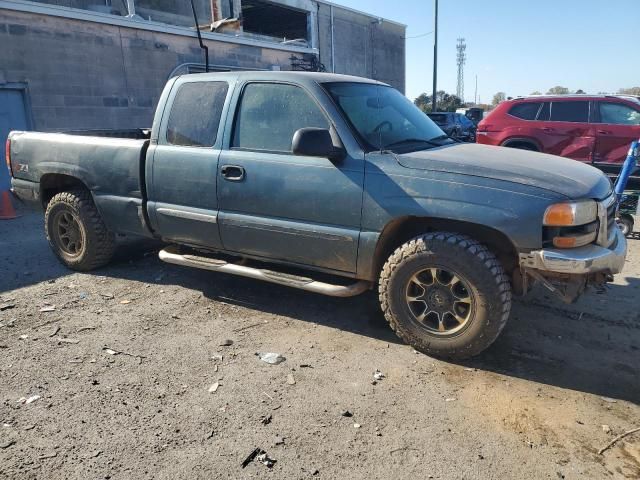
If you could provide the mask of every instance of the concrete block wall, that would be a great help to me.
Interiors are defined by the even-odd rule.
[[[163,87],[173,69],[186,62],[203,63],[203,54],[195,38],[159,32],[135,29],[25,12],[3,10],[0,20],[0,83],[27,83],[35,129],[46,131],[70,129],[117,128],[121,129],[151,126],[156,104]],[[243,68],[270,69],[275,65],[284,70],[289,69],[291,52],[230,43],[206,40],[210,53],[210,63]]]
[[[405,75],[405,26],[386,21],[379,23],[372,16],[337,7],[333,7],[333,36],[335,44],[333,50],[331,44],[331,6],[320,2],[318,6],[318,20],[320,60],[330,72],[335,64],[335,72],[372,78],[389,84],[404,93],[406,80]],[[331,59],[334,52],[335,58]]]

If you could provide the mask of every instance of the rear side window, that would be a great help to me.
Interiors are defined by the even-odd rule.
[[[607,103],[603,102],[599,104],[600,118],[600,123],[622,125],[640,125],[640,112],[626,105],[618,103]]]
[[[181,146],[204,147],[209,147],[214,145],[229,84],[225,82],[191,82],[181,85],[173,101],[167,127],[166,139],[168,143]]]
[[[565,122],[587,123],[589,120],[589,102],[583,101],[558,102],[554,101],[551,106],[551,112],[550,121]]]
[[[291,152],[292,141],[294,134],[298,129],[312,127],[328,129],[330,124],[318,106],[302,88],[293,85],[283,84],[253,83],[245,87],[237,114],[233,138],[233,147],[243,149],[282,152]]]
[[[527,102],[515,105],[509,110],[509,114],[515,117],[525,120],[535,120],[539,109],[541,104],[540,102]]]

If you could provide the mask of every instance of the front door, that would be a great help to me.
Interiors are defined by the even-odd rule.
[[[165,240],[199,246],[217,248],[221,246],[217,222],[218,208],[216,181],[218,161],[222,139],[221,118],[230,84],[223,81],[185,81],[174,86],[167,102],[169,112],[163,116],[157,145],[152,145],[147,156],[146,176],[149,217],[153,230]]]
[[[294,84],[254,82],[244,85],[236,112],[229,149],[222,151],[219,164],[218,187],[220,209],[219,222],[224,249],[249,255],[345,272],[355,272],[360,228],[364,170],[364,160],[347,157],[336,164],[325,158],[294,156],[291,152],[292,137],[298,129],[307,127],[330,128],[328,117],[309,92]]]
[[[601,101],[603,102],[598,102],[599,106],[599,115],[597,119],[598,123],[596,127],[596,132],[597,136],[594,162],[599,163],[603,163],[620,164],[624,162],[631,143],[640,138],[640,103],[637,109],[623,103]]]
[[[26,130],[28,126],[23,90],[19,89],[8,89],[0,88],[0,167],[0,191],[4,191],[10,189],[10,176],[6,165],[5,156],[5,150],[4,146],[10,130]]]

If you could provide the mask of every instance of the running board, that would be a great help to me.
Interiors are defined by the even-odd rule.
[[[352,297],[363,293],[372,287],[370,282],[361,281],[345,286],[321,282],[308,278],[269,270],[254,268],[243,265],[231,263],[218,259],[195,255],[179,253],[179,249],[173,245],[159,251],[159,257],[162,261],[173,264],[242,276],[291,287],[307,291],[335,297]]]

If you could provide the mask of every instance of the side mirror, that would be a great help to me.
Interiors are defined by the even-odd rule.
[[[292,142],[292,151],[294,155],[327,158],[333,161],[338,161],[343,159],[345,154],[344,149],[340,146],[335,146],[331,133],[328,129],[314,128],[301,128],[295,132]]]

